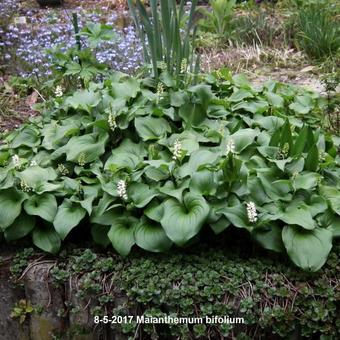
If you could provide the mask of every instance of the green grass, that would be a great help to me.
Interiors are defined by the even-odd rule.
[[[299,10],[296,20],[297,33],[296,36],[296,45],[302,50],[311,58],[320,60],[329,57],[335,56],[340,46],[340,28],[339,21],[331,13],[327,6],[313,4]]]

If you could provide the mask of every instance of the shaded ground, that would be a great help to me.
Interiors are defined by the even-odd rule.
[[[33,109],[33,105],[38,102],[41,98],[38,93],[39,92],[33,90],[30,94],[19,94],[14,91],[9,85],[5,77],[0,77],[0,132],[6,130],[11,130],[17,127],[29,118],[34,116],[39,113]]]
[[[256,85],[270,79],[301,86],[305,86],[320,93],[324,93],[325,89],[320,80],[320,71],[318,67],[311,65],[310,61],[301,53],[293,50],[281,50],[256,46],[254,47],[230,47],[223,50],[207,50],[203,51],[202,64],[202,68],[208,72],[221,67],[227,67],[238,73],[245,73]]]

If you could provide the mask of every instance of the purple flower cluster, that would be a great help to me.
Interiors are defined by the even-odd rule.
[[[35,75],[39,77],[48,76],[52,73],[51,68],[50,59],[46,50],[55,48],[62,45],[64,49],[75,46],[75,41],[74,30],[71,19],[72,13],[59,9],[35,9],[30,10],[26,10],[21,16],[25,18],[26,23],[17,23],[13,19],[5,29],[0,30],[0,53],[2,57],[7,65],[15,65],[15,69],[10,70],[24,76],[28,76]],[[142,64],[142,47],[133,27],[129,24],[120,29],[116,24],[118,18],[115,13],[107,13],[107,11],[86,11],[80,8],[72,11],[78,14],[80,28],[84,26],[86,22],[102,23],[112,25],[116,38],[110,41],[106,41],[102,43],[94,50],[99,62],[107,64],[116,70],[131,73]],[[9,0],[4,0],[11,4],[17,1]],[[1,21],[2,10],[0,6],[0,19]],[[9,16],[11,16],[11,11],[7,11]],[[122,13],[122,15],[127,15],[127,13]]]

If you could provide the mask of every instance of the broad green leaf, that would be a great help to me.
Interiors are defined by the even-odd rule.
[[[253,119],[256,122],[262,127],[265,129],[270,131],[277,130],[284,124],[284,120],[282,118],[274,116],[267,116],[259,115],[255,115]]]
[[[135,98],[140,90],[140,84],[137,79],[131,77],[119,83],[112,83],[112,92],[115,98],[125,98],[127,99],[131,98]]]
[[[284,246],[282,240],[282,229],[277,226],[278,225],[273,224],[273,225],[266,227],[260,228],[256,228],[252,231],[252,235],[254,238],[263,248],[277,252],[281,252],[284,250]]]
[[[144,213],[148,218],[157,222],[160,222],[162,218],[164,213],[164,209],[163,204],[161,204],[156,200],[154,201],[153,201],[145,208]]]
[[[179,91],[175,91],[177,92],[170,92],[170,105],[176,107],[180,107],[186,103],[188,98],[188,96],[185,92]]]
[[[48,150],[55,149],[64,137],[69,137],[73,135],[78,134],[81,123],[81,121],[73,119],[66,119],[61,123],[64,125],[58,125],[56,121],[52,121],[50,124],[46,124],[42,130],[42,134],[44,138],[42,142],[42,146]]]
[[[305,270],[313,271],[314,272],[318,270],[323,266],[332,247],[332,232],[326,229],[318,228],[308,231],[296,226],[285,226],[282,231],[282,237],[284,245],[290,258],[296,265]]]
[[[155,222],[150,221],[142,220],[136,228],[135,233],[135,240],[137,245],[143,249],[153,252],[163,252],[168,250],[172,246],[172,242],[167,236],[160,224],[156,224]]]
[[[159,167],[158,168],[150,166],[145,168],[145,174],[148,178],[158,182],[159,181],[169,178],[170,174],[167,166],[165,165]]]
[[[3,230],[10,226],[20,214],[21,210],[22,202],[28,197],[24,193],[13,188],[14,189],[7,189],[0,191],[0,228]]]
[[[256,137],[259,133],[259,131],[252,129],[241,129],[236,132],[229,137],[234,141],[235,145],[235,152],[240,153],[244,150],[249,146],[253,144]]]
[[[142,208],[146,206],[153,198],[157,196],[157,191],[153,189],[152,189],[147,185],[143,183],[132,183],[132,184],[128,186],[127,193],[128,193],[128,197],[130,197],[134,204],[137,208]]]
[[[308,203],[308,208],[312,216],[315,217],[315,216],[325,212],[328,208],[328,205],[326,199],[321,196],[317,195],[312,195]]]
[[[57,232],[51,228],[44,228],[40,227],[42,228],[36,228],[33,230],[32,239],[34,244],[39,248],[45,251],[50,253],[55,254],[59,251],[61,244],[61,240]]]
[[[259,178],[254,176],[248,177],[247,184],[247,185],[252,197],[253,201],[257,204],[261,206],[266,203],[268,203],[272,201],[272,200],[266,193]]]
[[[104,169],[105,170],[109,170],[113,173],[122,169],[126,169],[130,171],[134,170],[140,162],[141,160],[139,157],[131,153],[124,152],[120,153],[116,153],[114,149],[113,154],[109,157],[105,164]]]
[[[181,177],[185,177],[186,176],[191,175],[197,171],[199,167],[205,164],[212,164],[216,161],[219,156],[216,152],[212,152],[208,150],[201,149],[192,153],[188,162],[186,163],[181,167],[180,166],[179,172],[178,172]]]
[[[239,228],[249,228],[250,226],[248,219],[245,205],[240,204],[233,206],[227,206],[226,202],[226,206],[218,210],[215,212],[223,214],[231,223],[233,225]]]
[[[12,140],[11,145],[12,148],[17,148],[21,146],[25,146],[33,148],[33,147],[37,146],[40,142],[39,133],[37,129],[32,126],[28,125],[26,125],[20,130],[16,132],[16,137]]]
[[[237,74],[232,76],[232,80],[235,84],[236,86],[241,87],[247,89],[251,89],[251,84],[249,80],[246,76],[247,75],[240,73],[242,74]]]
[[[316,145],[314,145],[309,151],[306,158],[305,163],[305,170],[311,171],[312,172],[316,172],[319,166],[319,153],[318,149]]]
[[[93,224],[91,227],[91,234],[93,239],[95,243],[105,248],[110,244],[110,240],[108,237],[108,233],[110,229],[110,226],[106,225],[97,224]]]
[[[66,145],[65,150],[67,160],[78,163],[81,159],[86,165],[86,163],[90,163],[98,159],[105,151],[105,146],[110,136],[106,133],[102,133],[100,134],[89,134],[81,136],[72,137]]]
[[[200,104],[187,103],[187,104],[182,105],[179,109],[179,115],[184,121],[187,125],[189,127],[194,126],[192,127],[196,127],[198,126],[205,120],[206,116],[206,111],[202,105]]]
[[[19,173],[18,172],[18,176],[24,181],[24,183],[34,190],[38,188],[41,184],[51,181],[55,180],[57,177],[57,172],[52,168],[51,167],[47,168],[42,168],[39,166],[32,166],[27,168],[23,171]]]
[[[277,94],[271,92],[267,92],[266,94],[269,104],[276,108],[283,108],[284,106],[284,101],[283,97]]]
[[[232,111],[243,110],[247,112],[250,112],[254,114],[257,113],[261,113],[265,112],[268,108],[269,107],[268,102],[267,102],[263,100],[252,100],[252,101],[245,102],[247,101],[243,101],[233,106],[232,107],[231,109]]]
[[[292,155],[297,156],[299,156],[305,149],[306,144],[308,136],[308,128],[307,126],[303,126],[300,130],[297,138],[294,144],[292,152]]]
[[[5,165],[6,164],[8,159],[10,155],[8,151],[0,151],[0,167]],[[1,181],[1,174],[0,176],[0,183]]]
[[[304,172],[302,173],[297,174],[293,181],[293,185],[296,191],[297,190],[302,189],[306,190],[310,190],[316,187],[321,176],[316,173],[310,172]]]
[[[217,183],[215,182],[214,173],[208,170],[204,169],[205,170],[198,171],[193,174],[191,178],[190,185],[190,191],[198,194],[211,196],[215,194],[216,193]]]
[[[189,182],[187,181],[183,182],[181,185],[177,186],[171,181],[167,181],[164,185],[165,186],[160,187],[159,190],[160,192],[169,196],[175,198],[179,201],[182,201],[183,193],[189,186]]]
[[[82,187],[84,199],[79,201],[78,201],[82,207],[86,210],[89,215],[91,215],[92,211],[92,206],[94,201],[95,201],[99,194],[100,189],[100,185],[92,185],[90,186],[84,186]]]
[[[27,214],[41,217],[43,219],[49,222],[53,222],[54,219],[57,212],[57,202],[55,196],[51,194],[46,193],[41,195],[35,195],[31,196],[28,200],[24,202],[24,208]]]
[[[328,200],[333,211],[340,215],[340,190],[337,189],[337,188],[326,186],[320,186],[320,194]],[[1,226],[1,222],[0,224]]]
[[[197,99],[197,102],[195,99],[195,103],[196,102],[202,105],[202,106],[205,110],[207,108],[209,103],[213,96],[213,94],[211,90],[211,86],[203,84],[198,84],[200,85],[196,85],[189,88],[188,91],[195,94]]]
[[[167,133],[171,131],[171,129],[169,123],[163,118],[157,118],[151,117],[147,116],[149,117],[137,117],[135,120],[135,127],[140,137],[145,141],[152,140],[156,140],[161,138],[166,137]]]
[[[69,233],[73,228],[77,226],[84,217],[86,213],[86,210],[82,208],[78,203],[74,203],[67,199],[66,198],[62,204],[59,207],[53,223],[56,230],[62,240],[64,240]]]
[[[172,198],[164,202],[164,214],[161,223],[168,237],[176,244],[180,246],[184,245],[199,232],[209,214],[209,206],[203,197],[188,192],[183,199],[183,204]]]
[[[253,94],[251,92],[244,89],[239,89],[234,92],[233,93],[228,99],[228,101],[233,102],[238,102],[243,100],[247,98],[252,98],[253,96]]]
[[[107,210],[103,212],[100,211],[101,209],[97,207],[94,207],[91,216],[91,223],[94,223],[100,225],[111,225],[115,219],[119,218],[121,215],[121,209],[116,208],[118,209],[112,208]]]
[[[75,92],[74,92],[72,96],[68,97],[65,101],[65,105],[73,108],[77,110],[78,109],[82,109],[90,113],[92,109],[98,105],[101,99],[100,93],[89,90],[79,90]]]
[[[288,119],[286,119],[285,123],[282,127],[281,129],[280,144],[281,148],[285,148],[287,144],[289,146],[288,153],[288,155],[292,155],[293,141],[291,129],[291,125]]]
[[[24,214],[21,214],[14,222],[10,227],[6,228],[4,234],[7,241],[11,241],[19,239],[24,237],[30,233],[33,229],[35,225],[35,217]]]
[[[114,220],[108,233],[108,236],[114,248],[119,254],[123,256],[127,256],[135,242],[134,234],[138,221],[136,218],[130,216],[128,217],[121,217]]]
[[[339,217],[335,217],[328,227],[328,231],[329,230],[331,231],[334,238],[336,237],[340,237],[340,219]]]
[[[210,226],[214,233],[217,234],[221,233],[222,232],[228,227],[230,226],[230,222],[225,216],[221,216],[217,221],[213,222],[210,223]]]
[[[176,140],[177,140],[181,143],[182,149],[183,150],[187,152],[185,153],[189,155],[193,152],[199,150],[199,144],[197,138],[197,136],[193,133],[189,131],[186,130],[180,134],[173,134],[165,141],[167,142],[162,145],[165,145],[172,149]]]
[[[280,217],[281,220],[288,224],[293,225],[298,225],[308,230],[314,229],[316,226],[316,224],[307,205],[303,203],[300,204],[296,206],[294,205],[289,206],[285,211]]]
[[[305,114],[309,113],[313,106],[312,104],[311,97],[307,96],[297,96],[295,99],[295,101],[289,105],[289,108],[297,113],[301,114]]]
[[[263,173],[258,173],[258,177],[260,180],[267,195],[273,200],[282,200],[289,201],[291,200],[291,196],[290,192],[292,191],[292,181],[290,180],[273,180],[273,176],[267,175]]]
[[[141,143],[135,143],[131,141],[132,140],[125,138],[120,144],[120,145],[112,150],[113,155],[121,153],[129,153],[139,157],[143,157],[147,155],[147,153],[143,144]]]

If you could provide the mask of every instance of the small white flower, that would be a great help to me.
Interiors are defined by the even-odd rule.
[[[173,157],[172,157],[174,160],[179,159],[182,155],[182,145],[181,143],[177,138],[174,143],[173,150]]]
[[[181,63],[181,66],[180,73],[186,73],[187,71],[187,67],[188,67],[187,63],[187,59],[185,58],[184,58]]]
[[[157,67],[162,70],[166,70],[167,66],[167,64],[163,61],[161,61],[157,63]]]
[[[29,187],[27,183],[23,180],[21,180],[20,185],[22,191],[25,192],[29,192],[33,189]]]
[[[56,87],[55,92],[55,96],[58,97],[62,97],[63,95],[63,90],[61,86],[59,85],[57,86]]]
[[[128,198],[127,193],[127,188],[126,181],[124,180],[119,180],[117,184],[117,192],[119,196],[120,197],[124,199],[125,200],[129,199]]]
[[[235,144],[233,139],[231,138],[230,138],[227,143],[226,148],[226,154],[228,155],[230,153],[235,153]]]
[[[159,96],[163,94],[165,89],[164,90],[164,86],[160,81],[157,86],[157,95],[159,95]]]
[[[32,166],[36,166],[39,164],[34,160],[33,159],[30,163],[31,168]]]
[[[84,166],[86,163],[86,156],[84,152],[80,153],[80,154],[78,158],[78,163],[80,166]]]
[[[255,203],[251,201],[252,202],[247,203],[247,214],[249,222],[253,223],[257,222],[257,213]]]
[[[58,170],[62,175],[67,176],[69,174],[69,170],[62,164],[58,164]]]
[[[108,123],[112,131],[117,127],[117,123],[116,122],[115,117],[110,111],[108,118]]]
[[[15,167],[18,168],[20,167],[20,159],[18,155],[13,155],[12,157],[12,161]]]

